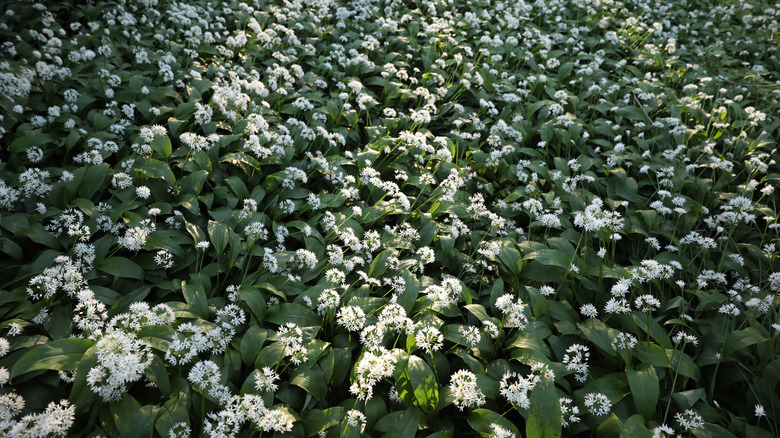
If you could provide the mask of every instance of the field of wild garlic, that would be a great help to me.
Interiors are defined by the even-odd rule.
[[[5,1],[0,26],[0,431],[2,437],[456,437],[625,436],[770,437],[780,435],[780,279],[778,203],[780,114],[779,4],[768,0],[325,0],[231,1],[115,0],[39,2]]]

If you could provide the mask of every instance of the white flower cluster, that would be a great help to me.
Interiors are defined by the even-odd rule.
[[[149,343],[139,339],[134,334],[116,330],[102,336],[96,344],[97,350],[98,365],[90,369],[87,375],[87,382],[91,390],[99,395],[107,402],[120,400],[128,385],[138,380],[142,377],[145,370],[151,363],[154,357]]]
[[[476,408],[486,403],[486,398],[483,392],[479,389],[477,379],[475,374],[467,370],[459,370],[451,375],[449,388],[455,399],[453,403],[462,411],[465,408]]]
[[[75,420],[75,407],[66,400],[58,402],[50,402],[44,411],[40,413],[31,413],[17,420],[13,419],[24,410],[25,402],[21,395],[13,392],[0,395],[0,436],[7,437],[19,437],[42,438],[54,436],[65,437]]]
[[[363,352],[355,367],[354,372],[355,378],[350,387],[350,392],[360,400],[366,401],[373,396],[373,386],[381,380],[391,376],[395,367],[396,357],[389,351],[380,347]]]
[[[519,298],[515,299],[511,294],[504,294],[496,300],[496,307],[504,314],[507,319],[505,326],[510,327],[515,327],[522,331],[525,328],[529,321],[526,313],[527,305],[521,302]]]
[[[176,330],[176,335],[165,354],[165,360],[174,365],[181,365],[189,363],[199,354],[209,350],[217,354],[225,351],[230,342],[235,335],[237,327],[245,322],[245,315],[243,310],[235,304],[229,304],[217,312],[216,321],[212,324],[201,322],[186,322],[179,325]]]

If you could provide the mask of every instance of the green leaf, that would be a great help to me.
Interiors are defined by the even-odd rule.
[[[152,150],[157,152],[167,160],[171,156],[172,152],[172,147],[171,140],[167,134],[160,136],[156,136],[152,142]]]
[[[400,437],[414,437],[417,431],[419,423],[420,413],[418,407],[411,407],[403,411],[398,411],[392,412],[380,419],[375,426],[375,429],[381,432],[385,432],[385,437],[397,438]]]
[[[306,437],[310,437],[322,432],[339,423],[339,421],[345,416],[345,408],[340,406],[335,406],[315,413],[311,413],[304,417],[304,428],[306,432]]]
[[[531,437],[561,437],[562,431],[562,424],[561,411],[558,392],[552,379],[546,376],[536,383],[531,393],[529,414],[526,425],[526,436]]]
[[[182,281],[181,284],[182,290],[185,300],[202,318],[207,319],[208,313],[208,302],[204,287],[200,281],[193,280],[190,282]]]
[[[98,365],[97,348],[94,344],[86,350],[77,364],[75,380],[68,399],[77,407],[77,411],[84,409],[94,401],[100,397],[90,390],[87,383],[87,375],[92,368]]]
[[[150,159],[145,161],[140,168],[135,170],[140,172],[144,175],[151,178],[162,178],[171,186],[175,185],[176,179],[168,164],[158,160]]]
[[[722,354],[724,357],[728,357],[733,353],[741,350],[753,345],[768,341],[756,327],[749,327],[748,328],[731,332],[727,335],[724,342]]]
[[[499,242],[500,246],[498,255],[498,259],[507,268],[509,272],[518,277],[523,265],[523,259],[521,254],[518,250],[516,244],[508,240],[503,240]]]
[[[128,394],[123,394],[121,401],[111,403],[110,408],[119,436],[134,438],[143,438],[151,436],[155,418],[160,408],[159,406],[141,406],[133,397]]]
[[[507,419],[495,412],[487,409],[475,409],[470,415],[467,420],[473,429],[484,436],[494,436],[494,431],[491,424],[496,424],[501,427],[508,430],[517,437],[521,437],[522,436],[519,431],[513,423]]]
[[[566,254],[559,250],[555,249],[542,249],[528,255],[526,259],[534,260],[538,263],[549,266],[556,266],[568,269],[571,263],[571,259]]]
[[[672,399],[680,410],[684,410],[692,408],[705,394],[704,388],[695,388],[697,389],[688,390],[672,394]]]
[[[267,307],[265,299],[260,291],[253,287],[242,286],[239,290],[239,293],[241,297],[248,306],[253,315],[259,323],[263,322]]]
[[[34,346],[14,363],[11,372],[11,379],[26,373],[38,370],[72,370],[76,368],[85,352],[93,345],[94,341],[80,338],[70,338],[52,341]]]
[[[176,397],[168,399],[162,407],[155,424],[155,429],[161,437],[167,437],[170,430],[176,423],[183,422],[189,425],[189,416],[187,411],[188,399],[187,395],[180,391]]]
[[[327,383],[321,368],[316,365],[305,371],[292,374],[292,379],[290,383],[303,389],[313,397],[317,401],[324,399],[327,395],[328,392]]]
[[[104,163],[97,166],[91,166],[87,167],[78,183],[78,194],[83,198],[90,199],[100,190],[104,188],[108,175],[110,169],[109,165]]]
[[[692,434],[698,438],[734,438],[737,436],[722,427],[718,425],[709,423],[705,423],[702,429],[695,429]],[[745,436],[748,436],[757,438],[761,435],[754,435],[749,433]]]
[[[633,399],[638,412],[641,415],[647,420],[655,419],[656,407],[659,399],[660,391],[659,379],[655,369],[652,365],[645,363],[640,363],[635,370],[630,366],[626,368],[626,374]]]
[[[671,368],[676,371],[681,375],[695,379],[700,379],[700,372],[698,367],[690,356],[681,351],[670,349],[665,349],[666,353],[671,362]]]
[[[435,375],[424,359],[414,355],[409,357],[408,366],[409,379],[413,389],[415,398],[423,411],[429,414],[435,413],[439,403],[439,390]]]
[[[384,250],[379,253],[374,259],[370,265],[368,275],[373,278],[379,277],[386,271],[387,267],[387,261],[391,255],[395,255],[389,250]]]
[[[134,262],[126,258],[120,257],[111,257],[99,260],[95,264],[96,269],[104,272],[115,277],[124,278],[130,278],[140,280],[144,280],[144,270]]]
[[[300,304],[290,303],[283,303],[278,306],[273,307],[267,311],[265,319],[267,321],[281,326],[289,322],[294,323],[301,327],[305,327],[320,326],[322,322],[322,318],[315,313]]]
[[[261,350],[255,362],[255,368],[259,369],[267,366],[269,367],[273,367],[280,363],[281,360],[284,356],[285,346],[279,342],[274,342]]]
[[[0,243],[1,248],[2,246],[2,251],[16,261],[19,262],[23,259],[23,252],[21,247],[13,241],[7,238],[3,237]]]
[[[610,198],[619,197],[626,200],[639,203],[643,200],[638,194],[638,184],[634,178],[628,177],[621,179],[613,177],[608,180],[608,194]]]
[[[243,362],[248,365],[254,363],[268,335],[268,330],[256,325],[252,325],[246,332],[241,339],[240,350],[241,357]]]
[[[169,377],[166,369],[165,364],[161,358],[155,355],[150,365],[145,369],[144,374],[149,380],[155,384],[155,385],[165,397],[170,397],[171,387]]]
[[[647,116],[646,116],[644,111],[640,108],[635,106],[628,106],[620,108],[616,113],[633,121],[640,121],[646,123],[652,123],[652,120],[648,120]]]
[[[654,343],[650,343],[642,341],[641,340],[632,352],[633,356],[645,363],[652,365],[655,367],[661,367],[665,368],[670,366],[671,362],[664,349],[660,346]]]
[[[601,437],[618,437],[623,429],[623,424],[621,420],[612,412],[596,429],[596,436],[600,438]]]
[[[34,242],[47,246],[54,249],[60,249],[60,245],[58,240],[38,222],[34,222],[28,227],[16,233],[16,236],[25,236]]]
[[[49,134],[37,133],[29,133],[17,138],[8,146],[11,153],[21,153],[26,151],[31,147],[37,146],[40,147],[54,142],[55,137]]]
[[[248,189],[246,185],[243,180],[235,176],[229,176],[225,181],[230,188],[237,197],[241,200],[250,198],[250,194]]]
[[[479,320],[481,321],[490,320],[490,318],[485,309],[482,305],[478,304],[469,304],[464,306],[467,310]],[[500,278],[498,281],[502,281]]]
[[[607,326],[600,320],[592,318],[582,323],[578,323],[577,326],[585,337],[587,339],[598,347],[602,352],[614,357],[615,355],[611,345],[611,338]]]
[[[215,248],[218,255],[223,254],[229,240],[230,234],[230,230],[228,226],[222,222],[210,221],[208,223],[208,233]]]
[[[633,415],[624,422],[620,434],[620,438],[652,438],[652,432],[645,426],[646,420],[642,415]]]

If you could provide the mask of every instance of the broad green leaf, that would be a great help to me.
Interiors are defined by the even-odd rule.
[[[19,237],[24,236],[35,242],[49,247],[50,248],[59,250],[61,247],[58,240],[38,222],[36,222],[29,224],[31,225],[15,234]]]
[[[300,304],[288,303],[283,303],[278,306],[275,306],[266,312],[265,320],[281,326],[289,322],[294,323],[301,327],[305,327],[320,326],[322,322],[322,318],[315,313]]]
[[[254,363],[263,346],[264,343],[268,335],[268,330],[256,325],[252,325],[246,332],[241,339],[240,350],[241,357],[243,362],[248,365]]]
[[[182,281],[181,284],[182,292],[186,302],[203,318],[206,319],[208,315],[208,300],[202,283],[196,280],[189,281],[191,282]]]
[[[167,160],[171,156],[172,152],[172,146],[171,141],[168,135],[163,135],[161,136],[156,136],[152,142],[152,150],[157,152]]]
[[[620,434],[623,428],[623,424],[621,420],[612,412],[596,429],[596,436],[600,438],[601,437],[608,438],[615,437],[619,437]]]
[[[122,278],[130,278],[140,280],[144,280],[144,270],[134,262],[132,260],[122,257],[111,257],[99,260],[95,264],[96,269],[104,272],[112,276]]]
[[[503,240],[499,242],[500,247],[498,257],[499,261],[507,268],[510,273],[518,277],[523,265],[523,258],[521,254],[518,250],[516,244],[509,240]]]
[[[304,372],[294,373],[291,376],[292,378],[290,383],[303,389],[308,393],[312,395],[316,401],[324,399],[328,394],[327,382],[320,367],[315,365]]]
[[[284,356],[285,349],[284,345],[279,342],[274,342],[262,348],[255,362],[255,368],[260,369],[264,367],[274,367],[278,364]]]
[[[151,435],[156,415],[161,408],[158,406],[147,405],[142,407],[130,394],[124,394],[121,400],[110,405],[110,409],[113,415],[115,425],[120,436],[134,438],[144,438]]]
[[[592,318],[582,323],[578,323],[577,326],[585,337],[587,339],[598,347],[602,352],[614,357],[615,354],[611,345],[611,338],[608,327],[600,320]]]
[[[526,258],[530,260],[533,260],[543,265],[556,266],[568,269],[571,263],[571,258],[561,251],[556,249],[548,249],[546,250],[540,250],[530,254]]]
[[[681,410],[686,410],[692,408],[704,396],[705,392],[703,388],[696,388],[698,389],[687,390],[672,394],[672,399],[677,407]]]
[[[230,230],[228,226],[222,222],[210,221],[208,223],[208,233],[215,248],[218,255],[222,255],[228,243],[230,235]]]
[[[481,321],[490,320],[490,318],[487,313],[485,308],[479,304],[469,304],[464,306],[467,310],[479,320]]]
[[[409,359],[408,365],[410,382],[414,390],[414,395],[421,409],[426,413],[433,414],[437,409],[439,402],[439,390],[437,381],[433,372],[425,360],[417,356],[413,355]]]
[[[387,269],[387,259],[394,254],[389,250],[384,250],[377,255],[372,262],[369,268],[368,275],[374,278],[380,277]]]
[[[144,374],[160,391],[165,397],[170,397],[171,387],[168,374],[163,360],[158,356],[155,355],[150,365],[144,370]]]
[[[508,430],[517,437],[521,437],[522,436],[516,426],[510,421],[501,415],[489,409],[474,409],[467,420],[473,429],[484,436],[494,436],[494,431],[492,425],[496,424],[501,427]]]
[[[253,287],[242,286],[239,290],[241,297],[247,305],[252,313],[259,323],[262,323],[267,309],[267,304],[261,292]]]
[[[695,429],[692,433],[694,437],[701,438],[734,438],[737,436],[725,429],[721,426],[714,424],[709,423],[705,423],[701,429]],[[749,433],[745,436],[748,436],[758,438],[761,436],[759,435],[754,435]],[[749,431],[751,428],[745,428]]]
[[[179,392],[176,396],[167,400],[162,407],[155,423],[155,429],[160,436],[168,436],[170,429],[176,424],[182,422],[188,425],[190,421],[187,409],[188,401],[189,397],[184,392]]]
[[[37,133],[28,133],[15,139],[8,147],[11,153],[22,153],[33,147],[42,147],[55,141],[55,137],[49,134]]]
[[[545,376],[535,385],[530,395],[530,407],[526,424],[526,436],[543,437],[561,437],[562,431],[562,425],[561,410],[558,392],[552,379]]]
[[[13,241],[7,238],[3,237],[0,241],[0,247],[2,247],[2,251],[16,261],[21,262],[23,258],[23,252],[21,247]]]
[[[321,432],[325,431],[338,423],[344,417],[346,409],[340,406],[336,406],[325,409],[321,411],[304,416],[304,425],[306,437],[311,437],[316,435]]]
[[[756,327],[749,327],[748,328],[731,332],[727,335],[724,342],[722,354],[724,357],[728,357],[733,353],[744,349],[750,346],[768,341]]]
[[[624,422],[620,434],[620,438],[651,438],[653,434],[645,425],[646,421],[645,417],[638,415],[633,415]]]
[[[95,400],[99,399],[99,396],[91,391],[87,383],[87,375],[91,369],[99,364],[96,345],[93,345],[86,350],[77,364],[77,369],[75,379],[68,399],[77,407],[77,411],[83,410]]]
[[[626,373],[632,396],[637,410],[645,419],[650,420],[655,419],[656,407],[660,393],[660,386],[658,377],[655,368],[651,365],[647,363],[641,363],[635,369],[630,366],[626,368]]]
[[[654,343],[650,343],[642,341],[638,343],[632,353],[633,356],[643,362],[653,366],[665,368],[670,366],[671,362],[664,349],[660,346]]]
[[[673,372],[677,372],[681,375],[695,379],[700,378],[700,372],[698,367],[690,356],[681,351],[670,349],[665,349],[667,356],[671,362],[671,367]]]
[[[91,199],[99,191],[105,187],[105,183],[107,179],[110,168],[109,165],[104,163],[96,166],[88,166],[84,172],[82,177],[78,185],[78,193],[82,198]],[[74,173],[74,180],[77,178],[76,173]]]
[[[72,370],[77,367],[85,352],[93,345],[94,341],[80,338],[69,338],[51,341],[33,347],[14,363],[11,372],[11,379],[26,373],[38,370]]]
[[[168,164],[158,160],[153,159],[149,159],[142,164],[140,168],[136,169],[144,175],[151,178],[162,178],[171,186],[175,185],[176,179]]]
[[[616,113],[635,122],[638,121],[645,123],[650,123],[653,121],[648,119],[648,118],[644,111],[640,108],[635,106],[626,106],[619,109]]]
[[[378,421],[375,426],[375,429],[381,432],[385,432],[385,437],[397,438],[400,437],[414,437],[417,431],[419,424],[420,413],[418,408],[413,406],[403,411],[397,411],[389,413]]]

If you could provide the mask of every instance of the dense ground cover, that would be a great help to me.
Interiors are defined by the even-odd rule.
[[[0,28],[0,436],[30,436],[452,436],[772,436],[780,433],[778,274],[777,144],[780,72],[777,31],[780,5],[766,1],[522,0],[195,2],[128,0],[74,6],[69,2],[7,2]]]

